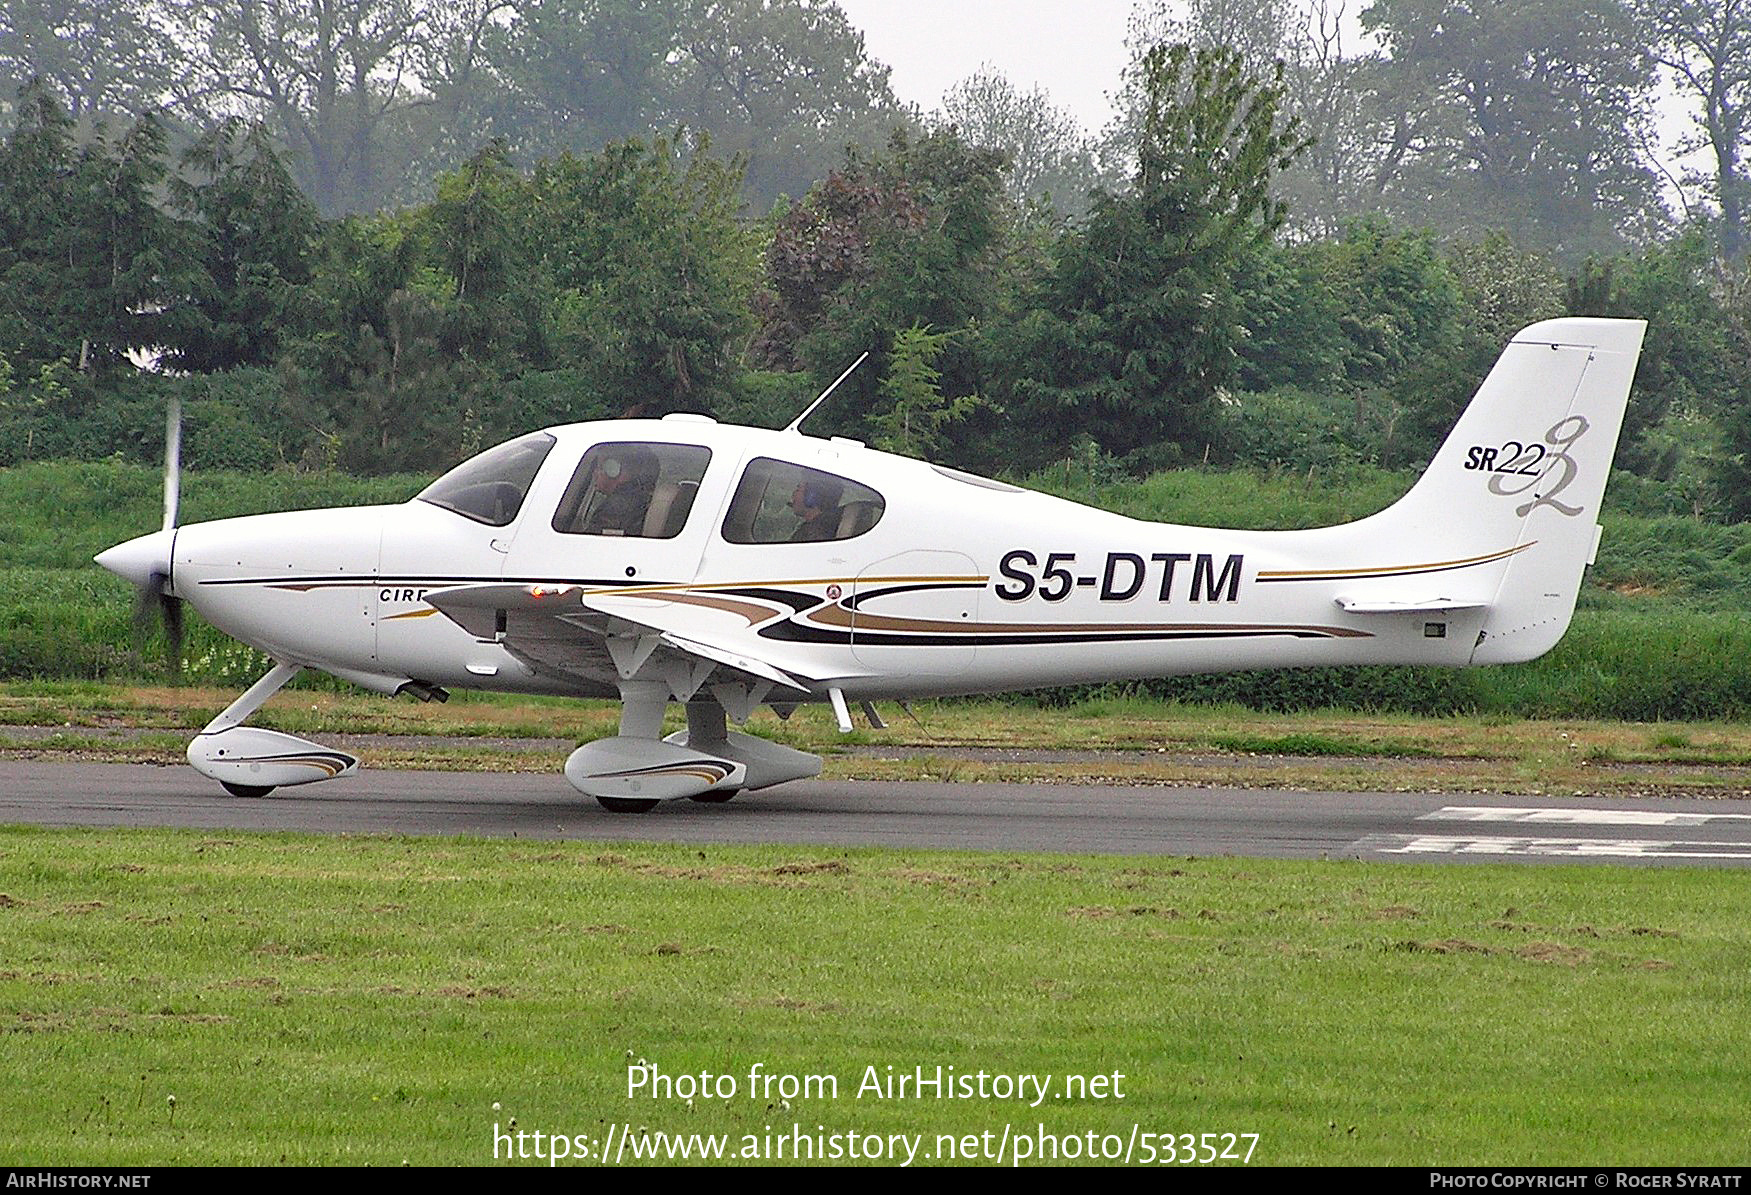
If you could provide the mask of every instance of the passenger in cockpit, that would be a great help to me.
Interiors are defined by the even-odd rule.
[[[791,497],[790,510],[800,521],[791,536],[791,542],[819,542],[839,538],[840,504],[843,488],[839,481],[817,473],[798,482]]]

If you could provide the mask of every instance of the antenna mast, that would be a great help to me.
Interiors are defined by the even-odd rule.
[[[787,432],[800,431],[800,426],[863,361],[871,354],[866,350],[795,419],[783,430]]]

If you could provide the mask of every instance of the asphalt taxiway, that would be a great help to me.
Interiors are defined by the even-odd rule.
[[[250,799],[233,798],[186,767],[0,760],[0,824],[180,827],[210,829],[708,843],[761,843],[1155,855],[1447,861],[1577,861],[1672,865],[1751,866],[1751,800],[1512,797],[1445,793],[1318,792],[1260,789],[1053,784],[803,781],[741,796],[718,806],[676,800],[643,815],[611,815],[553,775],[368,770],[356,776]]]

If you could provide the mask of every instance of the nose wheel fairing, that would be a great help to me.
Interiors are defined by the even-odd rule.
[[[209,723],[188,746],[187,759],[197,772],[224,785],[234,795],[262,795],[276,787],[312,783],[355,774],[360,762],[354,756],[290,734],[240,725],[302,670],[300,665],[281,662]]]
[[[236,726],[213,733],[203,732],[190,743],[187,754],[189,762],[198,772],[224,785],[253,789],[266,789],[317,782],[357,773],[360,761],[354,756],[289,734],[252,727]]]

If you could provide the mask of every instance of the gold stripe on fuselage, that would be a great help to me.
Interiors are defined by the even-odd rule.
[[[1258,581],[1292,581],[1328,579],[1332,580],[1393,575],[1404,575],[1469,567],[1501,560],[1534,546],[1537,541],[1530,541],[1512,548],[1474,557],[1455,560],[1379,566],[1367,566],[1336,569],[1301,570],[1260,570],[1257,575]]]

